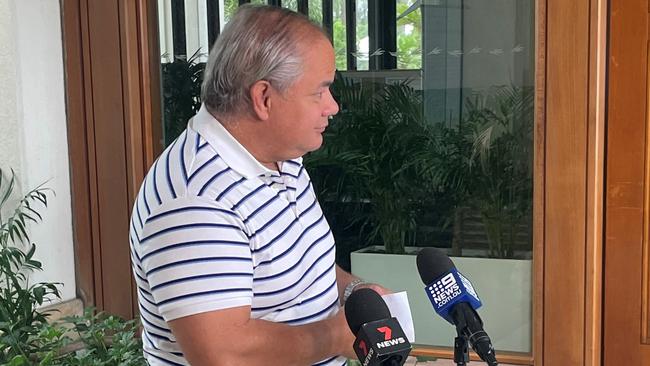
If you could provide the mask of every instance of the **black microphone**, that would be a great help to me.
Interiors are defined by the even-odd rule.
[[[354,344],[354,350],[363,366],[400,366],[404,364],[412,347],[397,320],[392,317],[386,304],[379,294],[373,290],[364,288],[353,292],[345,303],[345,311],[346,319],[351,330],[356,337]]]
[[[417,265],[420,276],[426,286],[425,290],[436,312],[445,319],[455,326],[459,335],[465,337],[479,357],[489,365],[498,365],[490,338],[484,330],[482,321],[475,309],[479,308],[482,304],[469,280],[457,271],[451,259],[441,250],[434,248],[423,248],[417,256]]]

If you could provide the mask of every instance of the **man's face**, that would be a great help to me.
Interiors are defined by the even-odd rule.
[[[283,95],[275,91],[269,121],[269,143],[273,145],[279,161],[299,157],[320,147],[323,141],[322,134],[328,124],[328,117],[337,113],[339,109],[337,104],[330,92],[329,87],[335,77],[335,57],[333,48],[326,39],[320,37],[309,46],[303,57],[303,74]]]

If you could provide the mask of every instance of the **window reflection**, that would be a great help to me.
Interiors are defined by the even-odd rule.
[[[297,0],[270,1],[293,10],[302,9],[314,21],[330,29],[338,71],[332,90],[342,110],[330,123],[323,148],[306,157],[306,165],[337,240],[337,262],[363,276],[372,276],[364,269],[382,268],[384,257],[374,257],[373,262],[356,270],[350,258],[369,246],[385,253],[407,253],[418,247],[435,246],[472,263],[470,268],[478,268],[473,260],[489,259],[492,267],[472,275],[491,279],[503,288],[482,290],[484,285],[478,280],[478,294],[484,296],[484,319],[498,349],[529,353],[531,341],[532,176],[533,177],[534,3],[532,0]],[[200,107],[199,90],[208,45],[203,35],[216,18],[220,27],[224,27],[239,6],[239,0],[218,0],[218,10],[196,11],[208,19],[185,17],[183,29],[173,28],[178,25],[178,4],[159,0],[165,141],[169,143],[185,128],[187,121]],[[426,321],[432,313],[429,305],[419,308],[414,302],[423,295],[418,277],[409,293],[415,316],[421,321],[419,343],[447,346],[447,326]],[[200,0],[184,1],[186,15],[191,9],[202,9]],[[511,317],[521,317],[515,330],[508,320],[493,314],[493,310]],[[425,328],[441,329],[442,334],[429,334]],[[519,298],[505,301],[515,288]]]

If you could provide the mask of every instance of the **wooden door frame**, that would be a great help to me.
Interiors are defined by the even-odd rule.
[[[607,165],[606,200],[604,303],[604,322],[603,355],[605,364],[614,362],[625,365],[641,365],[647,359],[650,348],[649,320],[650,314],[650,285],[648,275],[650,271],[650,226],[650,101],[650,57],[649,53],[650,9],[648,0],[612,0],[609,69],[610,97],[608,103]]]
[[[156,22],[156,1],[139,0],[123,1],[61,0],[69,148],[70,153],[73,229],[78,296],[88,305],[129,318],[137,313],[136,291],[130,272],[128,241],[128,220],[133,200],[147,167],[151,165],[161,148],[159,55]]]
[[[607,30],[608,0],[547,0],[545,133],[544,214],[543,251],[543,262],[536,274],[544,277],[542,316],[542,333],[538,337],[540,352],[536,354],[536,361],[550,365],[601,365],[602,294],[604,157]]]
[[[549,365],[599,365],[601,354],[602,243],[605,65],[607,14],[607,0],[536,0],[536,124],[535,135],[533,349],[531,355],[507,355],[502,361],[524,364]],[[105,267],[126,268],[124,253],[127,210],[122,209],[116,217],[106,217],[101,202],[97,174],[121,174],[125,176],[119,187],[105,187],[118,200],[131,203],[145,171],[160,151],[161,143],[159,57],[158,53],[155,0],[107,1],[117,15],[110,20],[108,39],[120,46],[109,61],[120,65],[120,71],[101,68],[93,57],[96,43],[102,41],[96,28],[101,23],[100,14],[89,9],[90,0],[62,0],[62,9],[73,207],[73,218],[78,290],[83,300],[102,309],[128,316],[136,313],[135,287],[116,292],[115,285],[108,290]],[[108,117],[123,126],[123,171],[118,171],[97,153],[97,147],[106,143],[104,136],[95,133]],[[94,81],[111,79],[120,80],[122,87],[109,92]],[[123,255],[107,261],[106,251],[112,241],[118,242]],[[98,99],[106,97],[121,101],[113,111],[98,107]],[[123,303],[112,310],[105,299],[113,296],[122,296],[121,302],[129,302],[130,314]],[[106,232],[115,227],[121,227],[122,232]]]

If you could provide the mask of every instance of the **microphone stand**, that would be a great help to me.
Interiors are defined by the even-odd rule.
[[[463,336],[459,330],[457,331],[458,335],[454,341],[454,361],[457,366],[465,366],[469,362],[468,341],[467,337]]]
[[[459,306],[461,305],[466,305],[462,303],[455,307],[453,316],[455,320],[457,335],[454,344],[454,362],[459,366],[465,366],[469,361],[469,340],[477,335],[477,334],[487,336],[484,331],[471,334],[468,328],[468,320],[481,322],[474,309],[468,306]],[[498,364],[493,353],[490,359],[485,360],[487,364],[493,366]],[[476,338],[471,341],[476,345]],[[473,314],[477,318],[472,318]]]
[[[403,362],[401,357],[397,357],[393,356],[386,360],[382,361],[380,365],[383,366],[402,366],[404,362]]]

